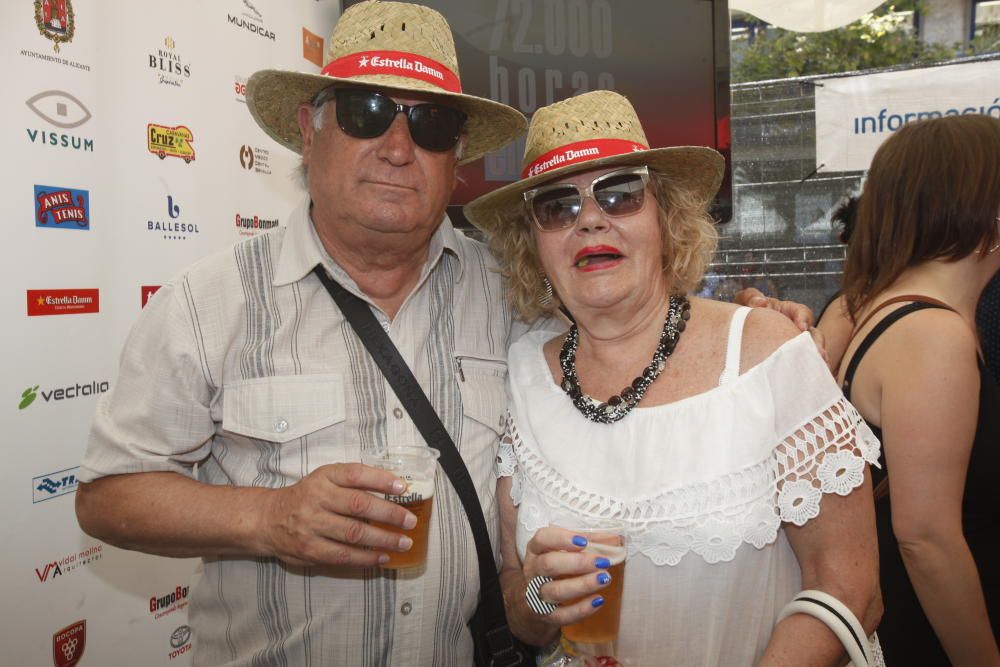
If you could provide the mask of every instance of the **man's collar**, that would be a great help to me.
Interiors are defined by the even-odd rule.
[[[310,212],[310,200],[308,195],[290,216],[272,284],[276,286],[287,285],[299,281],[311,272],[316,265],[323,265],[334,274],[345,274],[342,270],[326,251],[311,220]],[[461,279],[464,269],[457,231],[453,227],[446,215],[444,219],[431,238],[427,261],[422,270],[421,277],[430,271],[440,259],[443,252],[448,252],[457,262],[456,282]]]

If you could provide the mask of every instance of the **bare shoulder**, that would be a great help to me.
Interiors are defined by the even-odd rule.
[[[753,367],[766,359],[785,343],[803,333],[788,317],[776,311],[766,308],[755,308],[749,313],[744,327],[741,351],[741,372]]]
[[[924,310],[905,316],[891,326],[879,341],[883,346],[883,351],[878,350],[879,345],[873,346],[872,352],[885,359],[885,366],[897,374],[901,372],[905,375],[919,374],[937,378],[937,383],[947,383],[963,371],[976,373],[977,343],[973,330],[958,314],[947,310],[934,308]]]

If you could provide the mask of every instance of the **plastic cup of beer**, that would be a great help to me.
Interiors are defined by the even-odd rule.
[[[414,541],[412,546],[407,552],[388,552],[389,561],[380,565],[386,569],[396,569],[418,567],[426,563],[429,527],[433,503],[435,474],[440,451],[429,447],[405,446],[397,446],[361,454],[363,464],[389,471],[407,482],[407,488],[400,495],[378,494],[386,500],[401,505],[417,517],[415,528],[409,530],[375,521],[369,522],[374,526],[410,537]]]
[[[624,526],[621,522],[608,521],[596,526],[574,526],[567,529],[586,538],[589,542],[582,552],[597,557],[607,558],[611,564],[607,571],[612,581],[598,592],[604,599],[604,603],[594,614],[578,622],[561,627],[563,636],[576,644],[591,645],[605,645],[613,643],[618,638],[621,611],[626,555],[626,548]],[[566,603],[568,605],[577,602],[580,598]]]

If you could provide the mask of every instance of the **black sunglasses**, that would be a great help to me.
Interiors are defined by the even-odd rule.
[[[463,112],[445,105],[433,103],[410,105],[400,104],[388,96],[368,89],[337,88],[335,92],[337,121],[342,131],[355,138],[368,139],[380,136],[388,130],[398,113],[405,113],[410,134],[415,144],[428,151],[441,152],[454,148],[460,138],[462,129],[467,117]]]
[[[575,225],[587,196],[593,198],[604,214],[610,217],[621,217],[631,215],[641,210],[645,201],[646,187],[650,180],[647,166],[621,168],[601,175],[585,186],[563,183],[546,185],[527,191],[523,195],[530,217],[541,231],[557,231]]]

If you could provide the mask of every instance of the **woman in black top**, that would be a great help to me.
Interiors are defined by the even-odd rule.
[[[1000,665],[994,628],[1000,628],[1000,497],[1000,394],[992,377],[983,369],[975,326],[975,312],[982,290],[1000,268],[1000,119],[968,115],[912,123],[899,130],[876,152],[863,192],[845,266],[843,302],[854,326],[838,375],[849,398],[873,427],[882,429],[883,467],[874,477],[888,479],[877,502],[884,615],[879,631],[888,665]]]

